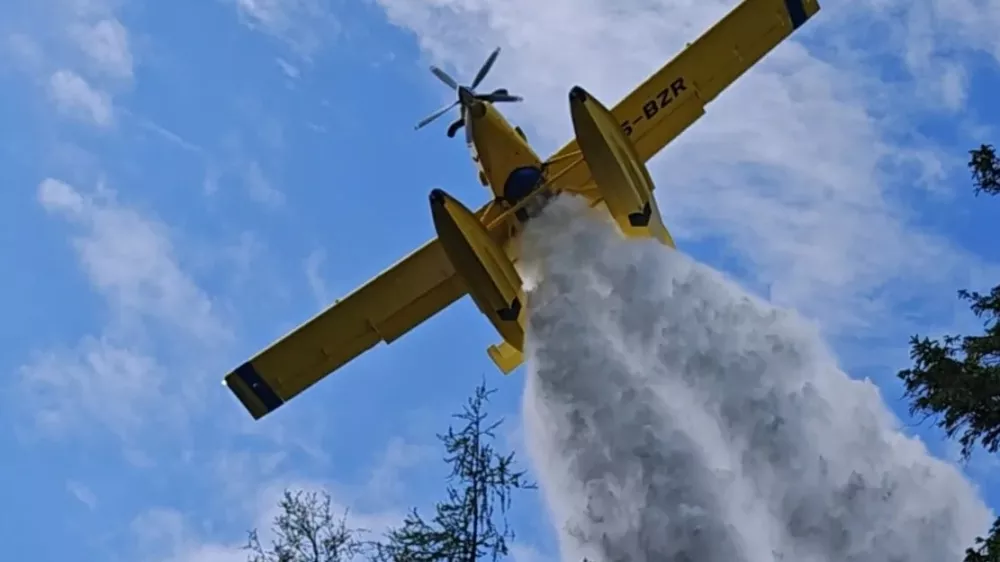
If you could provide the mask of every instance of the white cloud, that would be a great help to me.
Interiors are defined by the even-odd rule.
[[[130,49],[128,32],[124,25],[117,19],[112,17],[92,23],[78,23],[72,26],[71,33],[81,51],[87,56],[98,72],[119,79],[131,79],[133,75],[133,57]]]
[[[247,552],[241,548],[246,544],[244,532],[239,534],[241,539],[228,541],[208,540],[191,525],[191,518],[175,509],[161,507],[148,509],[132,520],[131,531],[143,560],[162,562],[244,562],[247,558]],[[279,502],[285,490],[311,492],[321,492],[329,488],[324,483],[316,481],[285,479],[270,479],[262,486],[258,483],[249,489],[254,502],[246,505],[247,509],[237,519],[247,522],[247,528],[257,528],[262,546],[269,546],[274,537],[272,526],[273,519],[280,513]],[[349,527],[366,530],[369,538],[378,538],[391,526],[398,524],[402,519],[402,513],[388,512],[362,512],[352,509],[348,514],[347,523]],[[345,507],[332,493],[331,511],[335,518],[345,513]]]
[[[59,180],[47,177],[38,187],[38,200],[45,210],[70,222],[83,232],[74,236],[73,245],[90,282],[113,312],[112,320],[95,336],[85,336],[72,348],[57,348],[36,352],[32,360],[21,368],[21,404],[39,428],[57,433],[82,430],[82,422],[93,422],[124,438],[147,424],[184,423],[185,408],[198,403],[199,379],[192,379],[182,371],[192,366],[185,363],[171,365],[169,372],[153,352],[177,341],[194,357],[204,358],[214,346],[230,341],[231,335],[218,316],[211,300],[182,269],[163,225],[115,202],[114,194],[104,188],[90,196]],[[147,332],[161,328],[152,343]]]
[[[305,273],[307,282],[314,299],[321,306],[329,306],[331,297],[329,290],[321,274],[320,270],[324,263],[326,258],[326,253],[322,250],[315,250],[308,255],[305,261]]]
[[[280,57],[275,59],[277,63],[286,76],[292,79],[296,79],[300,76],[300,72],[299,68],[295,66]]]
[[[203,193],[207,196],[211,196],[218,192],[222,173],[217,165],[211,162],[209,162],[206,166],[205,174],[202,183],[202,187]]]
[[[96,496],[90,488],[79,482],[70,480],[66,483],[67,491],[75,498],[86,506],[92,511],[97,507],[97,500]]]
[[[52,435],[64,435],[81,429],[78,424],[82,421],[95,422],[121,437],[126,437],[146,419],[151,408],[156,408],[164,377],[153,358],[104,338],[86,337],[72,350],[49,350],[37,355],[33,361],[21,368],[21,394],[24,399],[23,406],[40,430]]]
[[[74,238],[74,246],[85,270],[93,284],[119,313],[163,322],[189,336],[205,341],[228,339],[229,333],[216,316],[211,300],[181,268],[177,261],[173,245],[163,224],[115,203],[113,193],[105,190],[92,197],[85,196],[64,182],[47,177],[38,187],[38,198],[45,210],[83,228],[84,234]]]
[[[64,13],[80,20],[91,20],[109,17],[123,2],[123,0],[56,0]]]
[[[225,144],[224,151],[229,153],[221,157],[206,157],[205,175],[202,182],[202,191],[207,196],[215,196],[219,191],[233,186],[242,189],[242,193],[256,203],[273,208],[282,206],[286,200],[285,194],[269,178],[259,160],[247,155],[250,151],[243,147],[245,141],[238,135],[232,135]],[[279,145],[283,142],[279,125],[273,128],[259,125],[261,138],[270,150],[279,150]],[[280,158],[273,158],[268,161],[276,161]]]
[[[556,559],[558,557],[545,555],[537,548],[529,544],[521,542],[514,542],[510,547],[510,557],[515,562],[545,562]]]
[[[5,51],[9,53],[12,59],[24,68],[31,70],[39,68],[44,62],[45,56],[43,51],[37,42],[31,37],[22,33],[14,33],[7,36],[4,42]]]
[[[324,134],[328,132],[328,130],[325,126],[311,122],[306,122],[306,126],[311,130],[315,132],[315,133]]]
[[[245,562],[247,559],[247,554],[242,544],[223,545],[217,544],[195,544],[174,553],[171,557],[167,558],[164,562]]]
[[[329,36],[333,35],[340,30],[336,20],[321,0],[234,0],[242,22],[252,29],[259,30],[284,42],[298,55],[307,59],[321,47]]]
[[[230,264],[226,267],[233,275],[234,283],[241,283],[252,277],[254,262],[264,250],[264,244],[251,232],[245,231],[240,233],[238,239],[232,243],[224,245],[221,249],[224,260]]]
[[[202,542],[196,530],[192,528],[184,514],[177,510],[169,508],[151,508],[137,515],[131,523],[130,529],[138,547],[139,558],[144,561],[157,562],[245,562],[247,553],[242,549],[243,543],[233,542],[229,544]]]
[[[260,165],[257,161],[251,161],[247,166],[244,172],[244,178],[250,198],[258,202],[270,206],[276,206],[284,203],[284,194],[273,186],[264,175]]]
[[[857,6],[873,15],[864,26],[879,26],[881,40],[872,46],[884,53],[902,53],[902,61],[919,82],[922,90],[935,94],[945,103],[964,98],[967,84],[956,85],[956,80],[965,81],[965,62],[957,59],[958,55],[979,51],[1000,60],[1000,42],[995,31],[1000,24],[1000,5],[990,0],[934,0],[914,3],[901,0],[865,0]],[[960,105],[947,105],[950,110],[962,109]],[[847,11],[837,11],[844,21]]]
[[[67,183],[53,178],[46,178],[38,185],[38,198],[43,207],[47,209],[60,208],[74,214],[79,214],[84,212],[85,202],[83,196]]]
[[[116,15],[120,2],[116,0],[53,0],[31,9],[13,9],[0,28],[0,47],[30,84],[41,89],[60,114],[107,128],[120,117],[115,110],[113,95],[131,86],[136,62],[132,52],[129,31]]]
[[[113,117],[112,104],[110,96],[101,90],[93,88],[84,78],[70,70],[58,70],[50,76],[48,85],[50,97],[60,112],[78,118],[90,121],[101,127],[107,127],[111,125]]]
[[[960,49],[997,49],[987,26],[954,11],[945,18],[971,34],[969,40],[935,18],[924,18],[930,30],[918,39],[899,33],[880,38],[877,60],[867,55],[872,41],[866,34],[878,21],[890,27],[931,9],[920,3],[870,0],[861,4],[827,3],[821,12],[707,108],[708,114],[650,163],[664,215],[683,248],[700,239],[722,239],[747,267],[749,282],[771,285],[774,299],[820,319],[830,332],[853,333],[874,321],[895,320],[894,305],[952,298],[954,288],[967,283],[971,271],[988,267],[941,237],[920,228],[910,219],[915,211],[904,204],[906,193],[955,169],[955,156],[912,132],[914,119],[958,105],[964,98],[963,60],[953,54]],[[611,105],[729,11],[735,1],[712,0],[696,3],[583,1],[558,0],[541,5],[525,0],[498,3],[485,0],[378,0],[392,22],[415,32],[423,49],[435,63],[458,68],[457,75],[468,80],[494,45],[505,48],[484,87],[502,86],[526,97],[526,103],[504,110],[536,132],[533,142],[545,154],[572,136],[565,96],[570,86],[580,83]],[[910,68],[910,74],[891,84],[879,83],[879,67]],[[923,45],[935,57],[911,56],[909,63],[892,54]],[[996,23],[996,9],[980,1],[981,18]],[[944,14],[945,0],[936,0],[932,14]],[[966,146],[951,149],[964,158]],[[954,0],[959,9],[974,2]]]
[[[279,467],[285,464],[288,459],[286,448],[281,451],[274,452],[223,450],[215,452],[211,461],[211,474],[219,484],[217,490],[221,499],[229,506],[240,512],[252,513],[259,508],[260,482],[271,480]]]
[[[365,500],[382,504],[399,500],[404,489],[400,476],[410,467],[416,466],[433,457],[434,449],[427,445],[408,442],[400,437],[393,437],[388,442],[383,452],[380,460],[371,471],[365,490]]]
[[[206,152],[204,148],[194,143],[187,140],[178,134],[148,119],[136,117],[136,121],[139,126],[157,135],[168,142],[184,150],[195,154],[204,156]]]

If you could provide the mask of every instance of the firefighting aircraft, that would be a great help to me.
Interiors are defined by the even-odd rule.
[[[474,212],[445,192],[435,188],[428,199],[438,236],[228,374],[223,380],[255,419],[263,417],[346,363],[381,342],[391,343],[468,293],[503,339],[486,351],[505,375],[521,364],[526,314],[521,280],[516,269],[518,236],[524,225],[552,195],[563,192],[579,195],[609,212],[625,237],[652,237],[673,248],[675,244],[661,219],[645,163],[703,115],[707,104],[820,9],[817,0],[744,0],[719,22],[609,110],[580,86],[571,88],[568,99],[576,138],[544,161],[531,149],[521,128],[510,126],[493,104],[522,100],[502,88],[485,94],[475,92],[495,62],[499,48],[490,55],[469,86],[462,86],[438,67],[430,71],[457,93],[457,100],[418,123],[418,130],[458,105],[461,116],[446,131],[452,138],[462,127],[482,184],[492,191],[493,200]]]

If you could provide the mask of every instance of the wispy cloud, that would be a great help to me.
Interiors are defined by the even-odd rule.
[[[339,26],[332,13],[322,0],[234,0],[241,21],[250,28],[261,31],[282,41],[299,56],[307,60],[332,36],[337,34]]]
[[[63,114],[91,122],[99,127],[107,127],[112,124],[113,118],[112,104],[109,94],[94,88],[81,76],[70,70],[58,70],[50,76],[48,87],[50,97],[59,111]]]
[[[136,119],[136,123],[142,128],[151,132],[177,147],[192,153],[204,156],[205,152],[204,148],[182,137],[178,134],[148,119],[138,117],[133,115]]]
[[[835,15],[841,23],[859,25],[863,30],[878,29],[880,40],[871,45],[871,51],[897,59],[920,83],[912,94],[919,95],[931,94],[948,109],[954,111],[964,108],[961,102],[965,100],[971,61],[960,57],[977,51],[1000,61],[1000,44],[997,40],[995,31],[1000,23],[1000,6],[988,0],[933,0],[926,2],[911,3],[900,0],[863,0],[857,6],[873,17],[860,19],[853,10],[838,10]]]
[[[330,293],[325,281],[321,273],[321,269],[326,259],[326,253],[322,250],[315,250],[307,256],[304,267],[306,279],[313,297],[317,304],[324,307],[330,305]]]
[[[548,562],[556,558],[553,556],[546,556],[537,548],[529,544],[521,542],[515,542],[509,546],[511,559],[515,562]]]
[[[0,29],[0,46],[19,71],[29,78],[28,84],[39,84],[59,113],[105,128],[114,123],[114,96],[132,85],[135,63],[127,27],[114,15],[119,5],[116,0],[57,0],[46,10],[13,10]]]
[[[87,486],[79,482],[71,480],[66,483],[67,491],[75,498],[92,511],[96,509],[97,505],[97,498],[93,491]]]
[[[231,340],[231,334],[218,315],[211,300],[180,267],[164,226],[116,202],[114,194],[105,188],[94,194],[84,194],[65,182],[47,177],[38,187],[38,201],[50,214],[64,219],[79,230],[71,242],[92,285],[112,312],[112,320],[96,335],[84,336],[75,346],[36,351],[32,360],[21,368],[21,403],[39,428],[57,433],[80,431],[97,424],[124,438],[145,425],[170,420],[183,424],[181,413],[191,397],[193,380],[177,385],[181,372],[165,369],[154,351],[176,340],[191,349],[206,349]],[[150,344],[150,330],[161,336],[170,335],[165,341]]]
[[[130,530],[136,542],[138,555],[145,560],[161,562],[245,562],[247,553],[242,550],[243,542],[234,541],[229,544],[202,542],[201,537],[180,511],[173,508],[149,508],[131,520]]]
[[[277,206],[282,204],[285,199],[283,193],[272,185],[270,181],[266,178],[260,164],[256,160],[252,160],[247,165],[244,171],[244,179],[250,198],[262,204],[269,206]]]
[[[113,78],[131,80],[133,76],[133,56],[130,48],[128,32],[124,25],[116,18],[107,18],[91,23],[76,23],[72,25],[70,32],[78,47],[88,58],[95,71]]]
[[[282,71],[288,77],[292,79],[297,79],[300,75],[300,71],[298,67],[290,63],[281,57],[274,59]]]
[[[164,379],[163,374],[153,358],[104,338],[86,337],[72,349],[48,350],[37,354],[33,361],[21,368],[21,397],[37,428],[50,435],[60,436],[99,426],[123,438],[128,437],[136,428],[141,427],[149,409],[156,407]]]
[[[397,502],[404,498],[401,476],[410,468],[424,463],[429,459],[434,458],[436,450],[427,444],[416,443],[408,441],[400,437],[395,437],[390,439],[385,448],[379,461],[370,472],[370,476],[366,485],[365,492],[366,500],[381,505]]]
[[[45,56],[43,51],[38,42],[28,35],[23,33],[13,33],[6,36],[3,41],[3,50],[9,55],[9,59],[25,70],[34,70],[42,67],[45,60]]]
[[[113,192],[104,188],[93,195],[84,195],[66,182],[47,177],[38,187],[38,199],[45,210],[83,230],[72,242],[93,285],[124,318],[134,317],[164,322],[181,333],[197,339],[216,341],[229,337],[229,332],[217,317],[211,300],[183,270],[177,260],[175,250],[164,225],[118,203]]]

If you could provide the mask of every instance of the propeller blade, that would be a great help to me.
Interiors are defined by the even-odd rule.
[[[523,101],[522,97],[513,95],[496,93],[486,94],[487,95],[476,96],[476,98],[482,101],[492,102],[516,102]]]
[[[442,108],[425,118],[421,121],[415,126],[415,131],[423,127],[441,116],[453,108],[460,102],[456,101]]]
[[[441,69],[435,66],[431,66],[430,71],[438,78],[443,82],[454,90],[458,90],[459,86],[457,82],[449,75]]]
[[[478,72],[470,86],[470,89],[475,90],[475,89],[485,77],[493,65],[499,54],[501,49],[498,46],[490,55]]]

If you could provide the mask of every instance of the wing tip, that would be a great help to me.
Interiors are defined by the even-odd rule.
[[[251,362],[246,362],[225,377],[223,382],[239,400],[255,420],[259,419],[281,406],[284,402],[258,372]]]
[[[792,30],[796,30],[806,23],[815,12],[810,10],[806,0],[784,0],[786,10],[792,26]],[[818,12],[818,4],[817,9]]]

